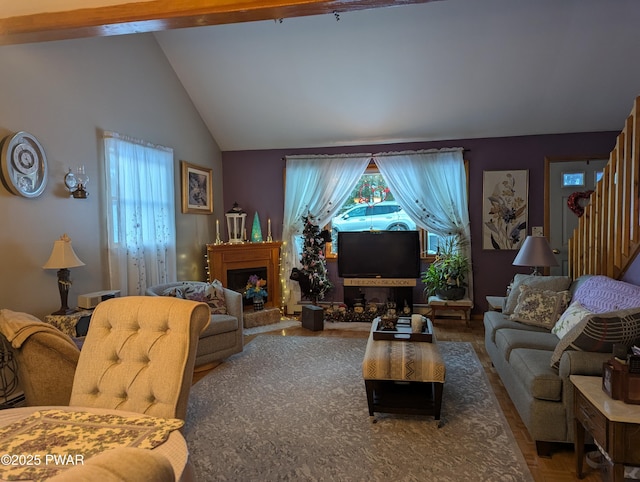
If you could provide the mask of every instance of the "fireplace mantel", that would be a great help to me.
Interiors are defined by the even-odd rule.
[[[267,274],[266,279],[268,296],[265,306],[280,308],[281,289],[280,284],[280,254],[281,242],[265,242],[261,243],[247,243],[233,244],[229,243],[219,244],[207,244],[207,260],[209,276],[209,282],[217,278],[226,288],[228,284],[227,274],[229,270],[234,270],[254,268],[266,268]]]

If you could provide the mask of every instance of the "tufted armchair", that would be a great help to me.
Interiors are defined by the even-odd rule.
[[[176,298],[162,297],[129,296],[105,301],[99,304],[94,311],[89,330],[79,357],[69,405],[126,410],[159,417],[185,419],[199,335],[209,323],[209,308],[206,304]]]

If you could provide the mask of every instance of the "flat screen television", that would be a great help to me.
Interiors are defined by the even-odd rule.
[[[418,231],[376,231],[348,232],[338,232],[338,276],[346,278],[420,278],[420,244]]]

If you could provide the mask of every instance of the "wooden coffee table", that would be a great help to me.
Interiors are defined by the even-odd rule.
[[[395,340],[377,340],[372,336],[377,327],[377,320],[373,320],[362,366],[370,417],[376,412],[424,415],[433,416],[435,420],[440,420],[443,390],[446,371],[434,334],[431,342]],[[427,327],[433,332],[431,320],[427,319]]]

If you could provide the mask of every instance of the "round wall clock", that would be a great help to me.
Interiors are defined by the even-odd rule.
[[[4,138],[1,145],[0,160],[3,185],[13,194],[31,198],[39,196],[43,192],[46,185],[48,168],[44,151],[41,145],[34,136],[26,132],[21,131]]]

